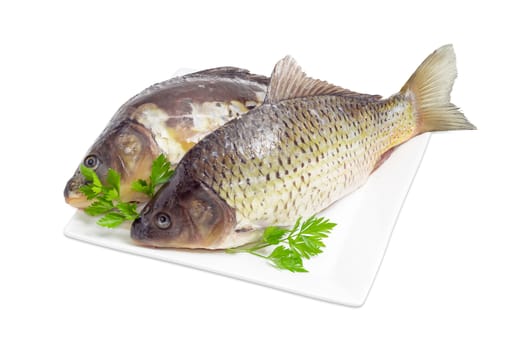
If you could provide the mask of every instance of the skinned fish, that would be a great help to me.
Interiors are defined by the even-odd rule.
[[[442,130],[476,129],[450,101],[450,94],[456,74],[455,56],[452,46],[448,45],[437,50],[424,61],[399,92],[385,99],[375,95],[359,94],[306,76],[292,58],[286,57],[275,66],[264,104],[242,117],[228,123],[207,136],[188,152],[179,164],[173,177],[144,208],[140,218],[133,222],[130,236],[143,246],[217,249],[239,246],[257,240],[266,226],[291,226],[299,216],[307,217],[319,212],[364,184],[370,175],[389,155],[393,148],[421,133]]]
[[[245,113],[263,102],[269,79],[263,76],[255,75],[246,70],[232,67],[220,67],[173,78],[167,81],[153,85],[128,101],[119,109],[108,125],[88,151],[82,162],[86,167],[93,168],[104,184],[109,167],[121,173],[121,200],[127,202],[131,201],[140,202],[148,199],[143,195],[131,190],[131,183],[136,180],[149,178],[152,161],[161,153],[165,154],[174,167],[188,150],[194,146],[200,139],[225,123]],[[78,189],[87,183],[78,168],[72,178],[67,182],[64,193],[66,202],[74,207],[83,208],[89,205],[89,201]]]

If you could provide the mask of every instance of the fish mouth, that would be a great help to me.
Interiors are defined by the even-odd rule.
[[[133,221],[130,231],[130,236],[133,241],[139,245],[149,247],[157,247],[157,245],[152,241],[147,237],[147,232],[144,228],[145,226],[143,222],[142,221],[142,217],[140,217]]]
[[[64,193],[65,202],[70,205],[74,207],[82,209],[88,206],[90,202],[83,193],[79,190],[82,186],[86,184],[85,179],[76,173],[66,184],[65,188],[63,193]]]
[[[83,209],[87,207],[90,203],[91,202],[87,199],[85,195],[79,192],[72,191],[72,192],[65,193],[65,202],[70,205],[74,207],[79,209]]]
[[[90,202],[83,193],[77,190],[77,184],[72,178],[67,184],[64,191],[65,202],[70,205],[77,208],[82,209],[87,207],[90,203]]]

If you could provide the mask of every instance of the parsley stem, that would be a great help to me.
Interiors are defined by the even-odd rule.
[[[260,254],[253,250],[247,250],[247,252],[253,255],[266,259],[268,259],[268,256],[267,256]]]
[[[268,246],[270,246],[270,244],[266,243],[264,243],[257,246],[254,246],[250,248],[238,248],[240,247],[234,248],[230,248],[226,249],[227,254],[228,253],[240,253],[244,252],[249,253],[253,255],[267,259],[268,259],[268,257],[259,253],[257,253],[257,250],[262,249]]]
[[[263,244],[258,244],[255,246],[253,246],[249,248],[246,248],[249,250],[256,251],[267,247],[271,245],[270,243],[261,243]]]

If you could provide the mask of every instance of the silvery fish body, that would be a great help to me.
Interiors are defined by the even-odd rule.
[[[292,58],[287,57],[276,65],[264,104],[245,115],[225,125],[206,137],[187,153],[178,166],[174,176],[145,207],[140,218],[133,223],[131,234],[133,239],[142,244],[161,247],[202,248],[215,249],[239,246],[256,240],[266,226],[291,226],[299,216],[307,217],[319,212],[364,184],[370,175],[387,157],[394,147],[423,132],[439,130],[474,129],[457,107],[449,102],[449,94],[456,75],[454,53],[451,46],[445,46],[436,51],[424,61],[400,92],[386,99],[376,95],[359,94],[306,76]]]
[[[121,201],[142,201],[146,199],[143,195],[131,190],[131,183],[138,179],[146,179],[149,175],[152,161],[161,153],[165,154],[174,167],[188,150],[194,146],[200,139],[227,122],[240,116],[263,102],[269,79],[263,76],[251,74],[247,70],[231,67],[220,67],[173,78],[164,82],[153,85],[129,100],[120,108],[104,130],[87,152],[82,162],[86,166],[94,169],[104,182],[109,167],[121,173]],[[65,189],[65,199],[70,205],[80,208],[90,204],[78,189],[86,183],[78,168],[74,175],[68,182]]]

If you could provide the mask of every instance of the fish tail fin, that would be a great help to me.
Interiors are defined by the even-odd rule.
[[[402,88],[400,92],[409,96],[414,101],[415,105],[417,124],[415,133],[419,134],[431,131],[462,130],[472,130],[477,128],[468,121],[459,108],[450,102],[450,95],[454,81],[457,75],[456,64],[456,59],[453,46],[449,44],[440,48],[435,51],[425,59]]]

